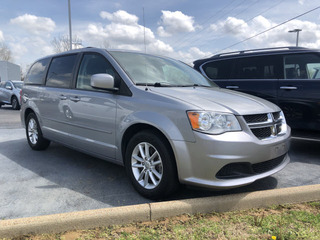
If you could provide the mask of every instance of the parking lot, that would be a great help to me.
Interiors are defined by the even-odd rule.
[[[151,201],[140,196],[133,188],[126,175],[124,168],[67,148],[53,142],[46,151],[32,151],[28,145],[25,136],[25,130],[21,127],[19,112],[12,110],[9,106],[0,108],[0,163],[1,167],[0,178],[0,219],[8,219],[76,211],[146,203]],[[181,187],[180,191],[170,198],[175,200],[206,196],[211,196],[278,188],[316,184],[320,184],[320,142],[295,139],[292,139],[290,154],[291,162],[284,170],[270,177],[258,181],[248,186],[226,191],[215,192],[187,187]]]

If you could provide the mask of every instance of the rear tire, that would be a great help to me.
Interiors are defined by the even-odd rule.
[[[129,143],[128,143],[125,155],[125,164],[126,170],[135,189],[143,196],[150,199],[161,199],[171,194],[176,191],[179,185],[175,161],[171,148],[166,139],[160,135],[152,131],[142,131],[133,136]]]
[[[12,109],[15,110],[19,110],[20,108],[19,102],[17,98],[18,97],[13,96],[11,100]]]
[[[26,124],[26,136],[30,147],[34,150],[42,150],[46,149],[49,146],[50,142],[50,141],[44,138],[37,118],[35,114],[34,113],[30,113],[27,117]]]

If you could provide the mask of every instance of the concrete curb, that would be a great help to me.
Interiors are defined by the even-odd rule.
[[[298,203],[316,201],[320,201],[320,184],[306,186],[253,192],[230,195],[201,198],[154,203],[102,209],[50,215],[17,219],[5,220],[0,220],[0,238],[8,237],[7,238],[29,234],[55,233],[78,229],[85,229],[120,224],[126,224],[136,222],[142,222],[185,214],[205,213],[214,212],[221,212],[271,206],[272,205]]]

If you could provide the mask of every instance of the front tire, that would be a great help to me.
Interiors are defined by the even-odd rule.
[[[34,150],[43,150],[47,148],[49,146],[50,142],[50,141],[44,138],[37,118],[35,114],[34,113],[30,113],[27,117],[26,124],[26,135],[28,142],[29,146]]]
[[[159,199],[167,196],[173,193],[179,186],[175,161],[171,148],[164,137],[152,131],[143,131],[133,136],[129,142],[126,150],[125,159],[125,165],[127,173],[128,174],[135,189],[142,195],[150,199]]]

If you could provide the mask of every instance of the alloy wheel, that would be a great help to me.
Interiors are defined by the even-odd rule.
[[[148,189],[153,189],[157,187],[161,181],[163,174],[163,165],[160,154],[154,146],[146,142],[142,142],[137,145],[132,152],[131,161],[132,172],[136,180],[143,188]]]

